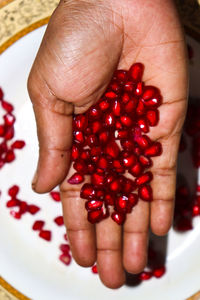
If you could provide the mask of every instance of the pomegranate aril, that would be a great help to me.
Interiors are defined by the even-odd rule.
[[[10,215],[14,217],[16,219],[21,219],[21,213],[19,212],[17,212],[13,210],[11,210],[10,213]]]
[[[135,83],[131,81],[127,81],[124,86],[124,91],[131,93],[132,93],[135,87]]]
[[[161,93],[159,91],[156,87],[152,86],[146,86],[144,90],[144,92],[142,96],[142,99],[145,101],[152,99],[153,97]]]
[[[0,137],[3,137],[5,133],[6,127],[5,129],[5,125],[0,125]]]
[[[128,117],[130,116],[124,115],[120,117],[120,120],[123,126],[124,125],[126,127],[131,127],[133,124],[132,118]]]
[[[89,161],[90,159],[90,155],[91,153],[89,149],[87,149],[83,150],[80,154],[80,158],[86,161]]]
[[[20,149],[24,148],[25,144],[26,146],[25,141],[21,140],[16,140],[11,146],[12,149]]]
[[[78,173],[74,173],[68,180],[68,183],[73,184],[79,184],[83,182],[84,180],[84,178],[82,174]]]
[[[90,108],[88,115],[89,113],[89,122],[92,118],[92,120],[95,119],[100,119],[101,115],[102,114],[100,109],[97,107],[94,107]]]
[[[113,78],[118,82],[121,84],[124,84],[127,79],[127,76],[128,72],[124,70],[116,70],[114,73]]]
[[[161,266],[163,267],[157,268],[154,270],[153,271],[153,276],[157,278],[158,278],[162,277],[165,273],[166,271],[165,266]]]
[[[145,148],[144,154],[147,156],[152,157],[161,155],[162,151],[162,148],[161,143],[157,142],[154,143],[149,147],[146,149]]]
[[[152,166],[152,161],[149,157],[142,155],[141,154],[138,158],[139,161],[143,167],[148,168]]]
[[[99,133],[99,139],[100,143],[104,143],[102,144],[108,143],[106,142],[110,139],[109,138],[110,135],[108,131],[103,131]]]
[[[109,100],[116,99],[117,98],[117,94],[113,91],[109,91],[105,93],[105,97],[109,99]]]
[[[91,273],[98,274],[98,271],[96,263],[95,265],[93,265],[91,269],[92,271],[93,272]]]
[[[91,148],[92,147],[98,144],[98,140],[96,136],[97,135],[92,134],[88,136],[86,142],[87,142],[87,146],[88,144]]]
[[[114,128],[119,130],[123,128],[123,127],[120,121],[118,120],[116,120],[115,126],[116,127]]]
[[[59,248],[64,254],[68,254],[70,252],[70,248],[69,244],[61,244],[59,247]]]
[[[76,143],[83,144],[85,140],[83,133],[84,132],[79,131],[75,131],[74,134],[74,140]]]
[[[149,126],[147,122],[144,118],[142,120],[142,118],[138,120],[137,123],[140,128],[142,132],[147,133],[149,132]]]
[[[119,225],[122,225],[125,221],[125,214],[123,213],[118,212],[114,212],[111,214],[111,218]]]
[[[150,126],[156,126],[158,124],[159,118],[159,111],[157,110],[148,110],[146,114],[146,117]]]
[[[151,145],[151,141],[149,137],[146,135],[143,135],[139,136],[135,136],[135,140],[141,149],[145,149],[149,147]]]
[[[71,157],[72,161],[74,161],[79,158],[80,153],[79,148],[75,145],[72,146]]]
[[[135,145],[133,141],[129,140],[121,140],[120,143],[123,149],[127,151],[132,151],[135,147]]]
[[[17,193],[18,195],[19,190],[19,186],[15,185],[13,185],[10,189],[9,187],[8,194],[8,195],[12,197],[16,197]]]
[[[132,65],[128,72],[129,77],[131,77],[131,78],[134,82],[138,82],[141,81],[143,74],[144,70],[144,66],[140,63],[136,63]]]
[[[86,116],[82,114],[78,114],[80,115],[76,115],[74,118],[74,123],[75,129],[79,130],[83,131],[82,130],[86,129],[86,128],[88,124],[88,120]]]
[[[107,114],[106,113],[104,120],[106,127],[113,127],[115,123],[115,117],[113,113],[112,112]]]
[[[145,201],[151,202],[153,199],[152,190],[151,186],[147,185],[142,185],[144,186],[139,186],[138,192],[139,198],[140,198]]]
[[[153,176],[151,172],[147,172],[143,174],[136,178],[136,182],[135,180],[137,186],[141,186],[142,185],[150,182],[153,178]]]
[[[96,198],[102,200],[104,196],[105,193],[103,189],[96,188],[95,195]]]
[[[59,260],[66,265],[69,265],[71,262],[72,258],[70,254],[66,253],[63,254],[62,254],[59,256]]]
[[[13,150],[8,150],[6,153],[4,160],[5,162],[9,163],[15,160],[15,155]]]
[[[115,142],[116,141],[111,141],[113,142],[109,142],[105,148],[105,150],[106,154],[112,157],[113,158],[117,158],[120,152],[120,150],[118,146]]]
[[[56,191],[51,191],[50,194],[51,198],[55,201],[60,202],[61,198],[60,200],[60,193]]]
[[[23,214],[27,212],[28,210],[29,212],[29,205],[24,201],[20,201],[19,209],[20,207],[19,211],[22,215]]]
[[[103,217],[103,210],[101,209],[99,210],[88,211],[88,221],[93,224],[99,222]]]
[[[0,88],[0,101],[2,101],[4,96],[3,90]]]
[[[109,205],[113,206],[115,201],[115,199],[114,195],[110,193],[106,193],[104,197],[104,200],[107,205]]]
[[[135,193],[130,193],[128,196],[128,200],[130,204],[131,207],[135,206],[138,202],[138,195]]]
[[[97,164],[98,168],[100,168],[104,170],[108,168],[109,164],[108,161],[105,156],[101,156],[98,161]]]
[[[43,227],[45,224],[45,222],[41,220],[36,220],[33,225],[32,228],[34,231],[41,231]]]
[[[51,231],[47,230],[41,230],[39,233],[39,237],[47,241],[51,241],[52,236]]]
[[[9,113],[7,113],[7,114],[3,116],[4,121],[6,126],[11,126],[15,123],[15,119],[14,115],[13,115]]]
[[[93,146],[91,149],[90,154],[91,152],[91,156],[97,156],[101,154],[102,150],[100,146]]]
[[[117,198],[115,201],[115,208],[117,212],[123,213],[127,213],[128,205],[129,207],[128,197],[126,195],[122,195],[118,197]]]
[[[127,177],[124,181],[122,188],[122,189],[125,194],[129,194],[136,189],[136,185],[134,181],[128,178]]]
[[[137,105],[136,112],[138,116],[144,115],[146,112],[146,108],[143,102],[141,101],[143,100],[139,100]]]
[[[95,134],[101,131],[102,129],[102,123],[99,121],[94,121],[91,125],[92,132]]]
[[[33,215],[34,215],[41,209],[37,206],[32,204],[30,205],[28,205],[28,212]]]
[[[139,162],[138,162],[135,164],[130,168],[129,168],[128,172],[135,177],[137,177],[142,174],[143,170],[143,168]]]
[[[110,105],[110,103],[106,100],[102,100],[99,104],[99,106],[100,110],[104,112],[105,111],[109,109]]]
[[[114,180],[110,183],[109,188],[111,192],[120,192],[121,190],[121,185],[119,180],[117,179]]]
[[[7,201],[6,205],[8,208],[13,207],[19,206],[20,204],[20,200],[16,199],[9,199],[11,200]]]
[[[122,85],[115,80],[114,80],[110,82],[109,87],[109,88],[117,94],[120,94],[122,90]]]
[[[122,162],[125,168],[130,168],[137,163],[137,159],[135,155],[128,152],[122,152]]]
[[[111,108],[112,112],[115,116],[120,116],[121,112],[121,104],[119,100],[120,99],[116,99],[113,103]]]
[[[148,271],[144,271],[139,274],[139,279],[143,281],[148,280],[153,276],[152,272]]]
[[[89,211],[94,210],[101,209],[103,205],[103,202],[100,200],[89,200],[91,201],[87,201],[85,204],[85,208]]]
[[[55,218],[54,221],[58,226],[60,226],[64,225],[64,223],[63,216],[59,216]]]
[[[91,181],[93,185],[97,186],[101,186],[103,185],[105,180],[105,176],[104,175],[96,174],[98,173],[93,173],[91,176]]]
[[[124,108],[125,112],[129,114],[134,112],[137,106],[138,102],[138,100],[136,98],[132,97],[124,106]]]
[[[193,217],[196,216],[200,215],[200,206],[198,205],[193,205],[192,210],[192,215]]]
[[[73,165],[73,168],[79,173],[83,174],[83,175],[87,173],[87,166],[84,161],[80,159],[80,160],[75,161]]]
[[[2,100],[1,103],[2,107],[5,111],[9,112],[9,113],[13,111],[14,109],[13,105],[4,100]]]
[[[94,163],[89,163],[87,166],[87,174],[92,174],[94,172],[95,168],[93,164]],[[98,158],[98,157],[97,156],[97,158]]]
[[[137,96],[141,96],[143,92],[143,86],[144,86],[143,82],[138,82],[134,90],[134,95]]]

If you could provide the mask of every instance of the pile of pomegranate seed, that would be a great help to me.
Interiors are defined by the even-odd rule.
[[[13,105],[8,102],[4,100],[4,95],[2,90],[0,87],[0,102],[2,109],[6,112],[3,116],[3,124],[0,124],[0,136],[1,140],[0,145],[0,168],[2,168],[6,163],[10,163],[15,160],[15,150],[17,149],[21,149],[25,146],[25,142],[22,140],[10,141],[13,139],[15,131],[14,130],[15,117],[13,114],[14,109]]]
[[[85,204],[88,214],[88,219],[91,223],[95,223],[107,217],[111,214],[112,219],[120,225],[124,223],[126,216],[138,202],[138,197],[145,201],[152,201],[152,190],[149,184],[153,177],[152,173],[146,170],[152,166],[152,157],[161,155],[162,149],[160,143],[152,141],[146,134],[150,131],[150,127],[157,125],[159,120],[159,113],[158,108],[161,103],[161,95],[159,90],[153,86],[147,86],[142,82],[143,66],[141,63],[135,63],[128,71],[122,70],[117,70],[114,75],[107,89],[101,99],[84,114],[75,115],[73,121],[73,138],[72,155],[73,167],[76,171],[68,181],[71,184],[79,184],[83,182],[85,175],[90,175],[91,183],[87,183],[82,186],[80,197],[87,200]]]

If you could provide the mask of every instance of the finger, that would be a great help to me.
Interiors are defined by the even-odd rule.
[[[64,220],[71,249],[73,257],[78,264],[82,266],[87,267],[92,266],[96,261],[96,248],[95,231],[94,227],[87,219],[87,212],[85,208],[85,200],[80,199],[80,190],[81,184],[79,185],[73,186],[67,183],[67,179],[63,181],[60,187],[61,196],[63,211]],[[70,169],[68,177],[71,176],[71,171]]]
[[[97,261],[98,271],[100,278],[105,285],[110,288],[118,288],[124,284],[125,280],[125,275],[122,263],[122,251],[121,226],[117,225],[110,217],[97,224],[96,225],[97,252]]]
[[[37,130],[39,142],[39,159],[37,169],[32,184],[34,191],[41,193],[48,192],[62,181],[65,177],[69,168],[71,143],[72,137],[72,113],[73,109],[72,105],[56,98],[52,93],[41,77],[33,70],[29,78],[29,92],[33,105],[37,126]]]
[[[123,248],[123,265],[127,272],[135,274],[141,272],[144,268],[146,266],[147,260],[148,235],[149,221],[149,203],[139,200],[138,204],[132,210],[131,214],[127,214],[127,218],[124,225]]]

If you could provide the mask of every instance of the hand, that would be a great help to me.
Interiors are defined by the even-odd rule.
[[[103,283],[110,288],[117,288],[124,284],[125,278],[125,270],[131,273],[138,273],[145,267],[148,242],[148,231],[150,225],[153,232],[158,235],[166,235],[172,223],[176,175],[176,162],[180,136],[186,110],[187,86],[187,65],[184,38],[175,8],[172,0],[163,1],[159,0],[108,0],[68,0],[60,2],[50,21],[29,77],[28,86],[36,118],[40,148],[40,155],[36,175],[33,181],[33,189],[39,193],[48,192],[59,184],[60,188],[65,222],[73,256],[77,263],[86,267],[91,266],[97,260],[99,275]],[[141,201],[128,216],[123,228],[109,218],[94,226],[87,221],[87,213],[84,206],[85,202],[80,196],[80,186],[72,186],[68,184],[66,179],[74,172],[70,167],[70,150],[72,139],[72,114],[83,113],[100,98],[110,80],[115,69],[127,69],[135,62],[141,62],[145,65],[144,80],[146,84],[159,87],[163,96],[163,103],[160,108],[160,121],[158,126],[151,129],[150,138],[161,141],[163,148],[162,156],[155,158],[152,170],[154,177],[152,184],[154,198],[151,204]]]

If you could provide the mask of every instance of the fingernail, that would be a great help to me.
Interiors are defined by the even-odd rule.
[[[38,174],[37,169],[36,171],[33,178],[32,183],[32,189],[35,190],[35,187],[37,183],[38,178]]]

